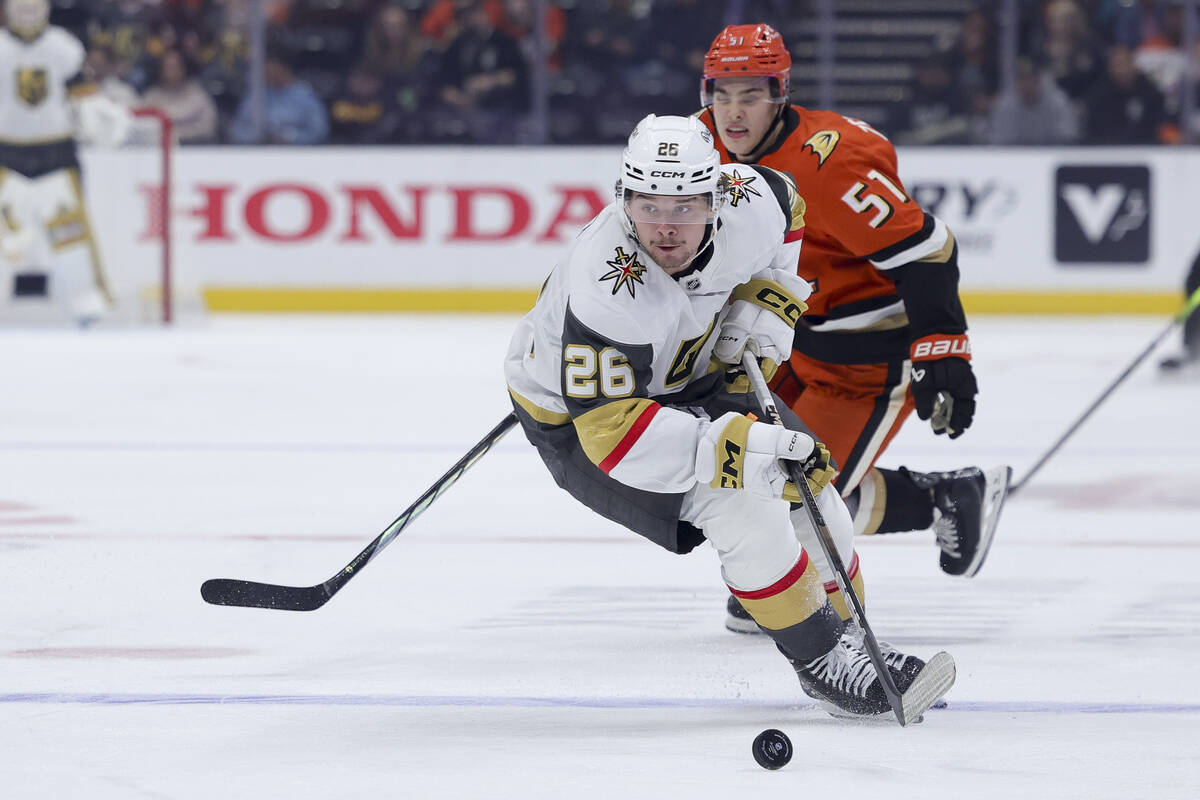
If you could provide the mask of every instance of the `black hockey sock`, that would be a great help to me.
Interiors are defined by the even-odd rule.
[[[933,523],[934,500],[930,488],[920,486],[908,469],[902,467],[898,470],[892,470],[876,468],[881,475],[885,486],[885,493],[883,514],[876,533],[908,532],[928,529]]]

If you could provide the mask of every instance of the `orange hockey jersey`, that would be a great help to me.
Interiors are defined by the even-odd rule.
[[[929,333],[962,333],[966,326],[957,291],[956,250],[952,234],[941,221],[924,211],[907,193],[898,176],[896,154],[889,140],[866,123],[831,112],[792,106],[785,111],[781,127],[756,163],[790,173],[807,205],[806,228],[797,272],[815,289],[803,320],[807,327],[797,332],[796,349],[819,360],[837,363],[873,363],[907,357],[909,341]],[[898,290],[895,269],[921,261],[932,269],[922,269],[903,291]],[[699,118],[717,135],[712,109],[704,109]],[[736,162],[715,135],[715,142],[724,162]]]

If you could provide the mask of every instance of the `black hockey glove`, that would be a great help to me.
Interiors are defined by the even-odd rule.
[[[935,434],[947,433],[951,439],[957,438],[971,425],[975,410],[975,396],[978,392],[977,383],[970,364],[970,345],[966,334],[952,335],[936,334],[918,339],[911,346],[912,374],[911,390],[915,401],[918,418],[930,421]]]

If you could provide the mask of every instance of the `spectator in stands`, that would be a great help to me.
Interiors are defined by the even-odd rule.
[[[1155,144],[1170,136],[1163,95],[1150,79],[1136,68],[1131,50],[1122,44],[1110,47],[1107,73],[1086,96],[1086,140],[1092,144]]]
[[[973,11],[964,18],[960,37],[952,51],[952,69],[958,89],[968,106],[970,141],[983,141],[986,137],[987,120],[999,90],[1000,82],[995,27],[992,17],[982,11]]]
[[[939,54],[926,58],[918,65],[912,100],[899,107],[892,124],[894,141],[898,144],[912,145],[965,144],[969,142],[969,106],[952,74],[948,56]]]
[[[1001,94],[994,104],[988,123],[987,143],[998,145],[1061,145],[1074,143],[1079,140],[1080,128],[1078,114],[1066,93],[1031,58],[1023,57],[1017,61],[1017,78],[1014,89]]]
[[[130,0],[93,0],[90,7],[91,20],[88,25],[88,47],[93,48],[99,47],[109,50],[117,74],[140,93],[149,85],[149,67],[152,57],[148,52],[154,39],[154,31],[162,22],[162,10],[158,5]]]
[[[255,98],[251,93],[242,99],[230,129],[230,138],[234,143],[247,144],[266,143],[308,145],[324,142],[328,135],[329,126],[325,107],[309,84],[296,78],[286,54],[274,49],[268,53],[265,68],[266,91],[263,100],[263,130],[260,136],[254,129]]]
[[[216,141],[218,129],[218,117],[216,105],[212,98],[199,82],[193,78],[188,64],[178,50],[167,50],[160,59],[157,82],[148,89],[143,97],[144,104],[163,110],[172,121],[176,133],[180,142],[184,144],[210,143]]]
[[[505,0],[503,20],[498,27],[521,44],[527,62],[532,63],[538,56],[536,49],[536,35],[537,21],[535,12],[536,6],[533,0]],[[547,4],[545,18],[546,50],[545,61],[550,72],[557,73],[562,67],[562,47],[565,37],[567,19],[563,9],[554,4]]]
[[[1091,32],[1084,14],[1075,0],[1054,0],[1046,5],[1043,17],[1044,28],[1035,58],[1045,64],[1054,80],[1076,104],[1104,72],[1104,56],[1101,43],[1097,41]]]
[[[687,115],[695,111],[696,85],[695,76],[703,70],[703,59],[714,32],[723,26],[724,11],[722,5],[698,0],[659,0],[652,5],[646,23],[640,27],[633,63],[624,72],[625,99],[617,102],[636,112],[638,119],[646,113]]]
[[[397,128],[398,116],[393,94],[379,75],[363,66],[359,66],[350,72],[338,93],[330,102],[331,142],[337,144],[379,144],[391,141]]]
[[[139,104],[138,93],[116,74],[116,68],[108,49],[103,47],[95,47],[88,51],[84,66],[84,74],[97,88],[99,92],[109,99],[127,108],[132,108]]]
[[[512,142],[515,138],[517,117],[527,112],[531,102],[528,69],[517,41],[494,26],[488,11],[486,0],[475,0],[465,9],[463,29],[450,43],[443,55],[439,72],[442,79],[440,94],[442,100],[469,132],[469,138],[475,141]]]
[[[413,24],[406,9],[398,5],[388,4],[379,9],[366,34],[362,68],[385,78],[397,78],[416,70],[423,59],[427,58],[431,48],[430,43]]]
[[[724,23],[725,9],[721,3],[713,3],[706,0],[657,0],[651,5],[648,25],[643,43],[645,53],[671,67],[678,67],[693,76],[702,73],[705,55],[712,41],[713,31],[719,31]]]
[[[631,107],[624,86],[625,78],[640,57],[639,44],[646,21],[633,0],[609,0],[577,6],[572,12],[563,50],[562,92],[551,98],[551,125],[555,141],[576,142],[581,141],[625,143],[629,132],[644,115],[642,109]],[[599,108],[605,109],[603,114],[594,113]]]
[[[420,28],[422,35],[432,41],[437,49],[444,50],[456,36],[460,34],[464,28],[463,15],[469,12],[470,8],[461,8],[465,4],[459,0],[434,0],[421,18]],[[492,26],[498,28],[503,25],[505,13],[503,0],[482,0],[482,5]]]
[[[1134,60],[1138,70],[1150,78],[1163,94],[1168,117],[1177,117],[1181,109],[1184,79],[1188,71],[1195,68],[1183,51],[1184,10],[1182,6],[1171,6],[1166,8],[1160,8],[1153,29],[1135,45]]]

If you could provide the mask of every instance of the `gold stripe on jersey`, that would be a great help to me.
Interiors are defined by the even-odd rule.
[[[956,241],[953,232],[947,228],[945,244],[938,250],[918,259],[918,262],[947,263],[951,259]]]
[[[790,208],[790,226],[788,232],[792,233],[803,230],[805,226],[806,202],[799,192],[793,177],[788,173],[776,171],[784,181],[787,187],[787,191]]]
[[[0,145],[19,147],[38,146],[64,143],[72,141],[72,137],[55,136],[44,138],[22,139],[11,139],[0,136]]]
[[[813,615],[824,605],[826,598],[817,570],[805,554],[790,574],[774,586],[760,592],[734,592],[742,606],[764,629],[777,631],[799,624]],[[780,585],[784,587],[779,591],[767,594]]]
[[[607,402],[592,409],[573,419],[577,435],[584,452],[593,463],[599,465],[616,449],[645,410],[657,403],[647,398],[631,398]]]
[[[536,422],[547,425],[558,426],[568,424],[571,420],[569,414],[542,408],[508,386],[509,394],[517,404]]]
[[[700,335],[694,338],[685,340],[681,343],[666,375],[664,381],[665,388],[672,388],[690,380],[699,354],[710,336],[715,326],[719,314],[714,316],[707,329]],[[709,372],[713,371],[710,365]]]
[[[735,287],[731,297],[732,300],[742,300],[769,310],[774,313],[793,328],[798,324],[800,317],[808,307],[806,303],[792,295],[788,289],[778,282],[765,279],[754,279]]]

